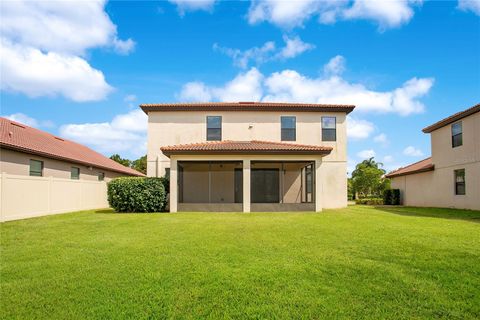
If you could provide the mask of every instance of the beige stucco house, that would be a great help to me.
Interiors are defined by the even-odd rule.
[[[441,207],[472,209],[480,210],[480,103],[472,107],[437,122],[423,129],[423,133],[431,133],[431,157],[389,173],[387,177],[391,179],[391,187],[400,189],[402,204],[412,206]]]
[[[320,211],[324,208],[338,208],[347,206],[347,176],[346,167],[347,155],[346,116],[355,106],[340,105],[285,103],[237,102],[233,103],[189,103],[167,104],[144,104],[140,106],[148,116],[148,131],[147,176],[170,175],[170,211],[286,211],[303,210]]]
[[[67,212],[103,208],[108,207],[106,182],[116,177],[123,176],[145,176],[133,169],[125,167],[87,147],[71,141],[5,118],[0,118],[0,221],[6,221]]]

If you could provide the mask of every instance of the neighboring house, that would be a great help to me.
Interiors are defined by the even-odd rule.
[[[143,174],[133,169],[124,166],[100,154],[85,146],[5,118],[0,118],[0,172],[15,175],[20,175],[96,181],[107,181],[120,176],[143,176]]]
[[[85,146],[50,134],[4,118],[0,118],[0,221],[7,221],[51,214],[108,207],[106,182],[116,177],[123,176],[144,176],[143,174],[109,159]]]
[[[423,133],[431,133],[432,156],[421,161],[394,171],[386,175],[391,181],[392,188],[400,189],[402,204],[412,206],[445,207],[472,209],[480,210],[480,103],[468,109],[457,113],[423,129]]]
[[[346,115],[355,108],[350,105],[337,105],[286,103],[237,102],[233,103],[202,103],[144,104],[140,106],[148,116],[148,135],[147,176],[170,175],[170,211],[284,211],[303,210],[320,211],[324,208],[338,208],[347,206],[347,180],[346,164],[347,156]]]

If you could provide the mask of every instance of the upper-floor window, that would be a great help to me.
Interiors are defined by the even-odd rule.
[[[30,176],[43,176],[43,161],[36,160],[30,159],[30,167],[29,172]]]
[[[104,181],[105,175],[105,173],[103,172],[98,172],[98,181]]]
[[[281,119],[281,140],[284,141],[295,141],[296,139],[296,117],[294,116],[282,116]]]
[[[76,167],[71,167],[71,179],[73,179],[78,180],[80,176],[80,168]]]
[[[322,141],[336,141],[336,117],[322,117]]]
[[[220,141],[222,138],[222,117],[220,116],[207,116],[207,141]]]
[[[452,124],[451,128],[452,138],[452,147],[462,146],[463,142],[462,135],[463,130],[462,129],[462,122],[458,122],[453,124]]]
[[[461,169],[457,170],[454,170],[455,184],[455,195],[464,195],[466,194],[465,179],[465,169]]]

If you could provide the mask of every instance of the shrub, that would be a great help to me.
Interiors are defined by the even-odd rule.
[[[163,211],[165,204],[165,189],[161,178],[141,177],[121,177],[113,180],[108,183],[108,201],[111,207],[118,212],[158,212]]]
[[[398,189],[387,189],[386,191],[385,189],[383,196],[384,204],[387,205],[399,205],[400,203],[400,190]]]
[[[383,199],[381,198],[363,198],[361,199],[356,199],[355,202],[356,204],[363,205],[382,205],[383,203]]]

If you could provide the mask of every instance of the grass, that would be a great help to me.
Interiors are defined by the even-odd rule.
[[[442,209],[351,207],[340,210],[328,210],[320,214],[310,213],[205,214],[191,213],[165,214],[114,214],[108,210],[80,212],[5,223],[1,224],[1,302],[0,319],[189,319],[218,318],[353,319],[474,319],[480,316],[480,212]]]

